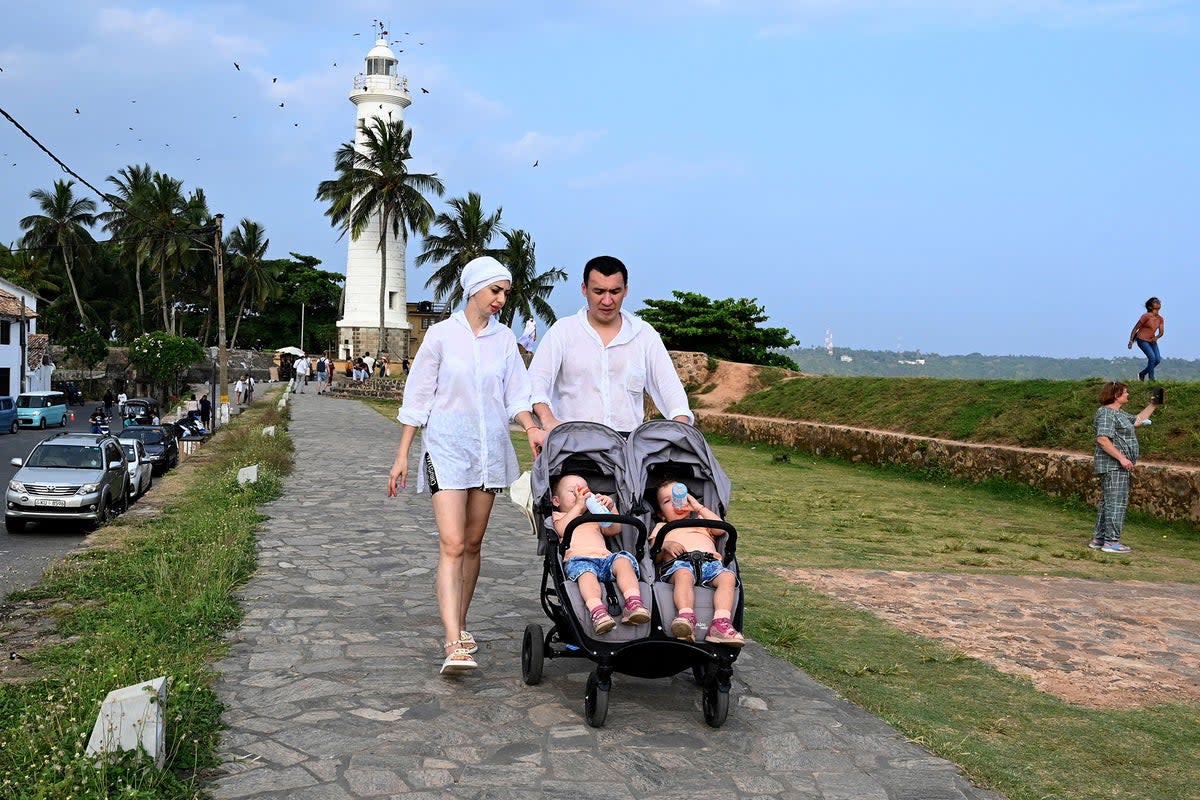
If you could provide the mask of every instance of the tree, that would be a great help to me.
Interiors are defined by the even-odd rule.
[[[529,233],[520,229],[503,232],[507,245],[498,258],[512,273],[512,286],[506,303],[500,313],[500,323],[511,326],[518,311],[526,318],[540,317],[549,326],[558,319],[547,299],[557,282],[568,280],[568,274],[563,268],[553,268],[540,274],[536,272],[535,246]]]
[[[234,328],[228,346],[234,347],[248,301],[252,308],[259,308],[269,299],[278,295],[279,289],[276,273],[264,259],[270,241],[264,237],[264,229],[260,224],[244,218],[226,240],[225,247],[232,256],[231,282],[235,285],[240,285],[237,302],[238,310]]]
[[[424,251],[414,260],[417,266],[433,263],[438,265],[425,284],[426,289],[432,287],[435,301],[445,298],[452,308],[462,300],[462,288],[458,280],[464,266],[476,257],[490,256],[502,261],[502,250],[490,248],[490,244],[496,233],[504,231],[501,225],[502,207],[490,215],[484,213],[480,193],[470,192],[466,198],[451,198],[448,203],[455,213],[440,213],[432,224],[444,232],[426,237]]]
[[[87,247],[95,242],[87,229],[96,223],[96,202],[86,198],[75,198],[71,188],[75,181],[55,181],[52,192],[39,189],[32,191],[29,196],[38,203],[42,213],[25,217],[19,221],[20,228],[26,232],[22,242],[26,248],[44,248],[60,257],[78,313],[81,326],[86,326],[88,322],[75,278],[74,265],[82,250],[86,258]]]
[[[800,342],[784,328],[760,327],[767,319],[764,307],[757,305],[756,299],[732,298],[714,301],[698,293],[673,291],[674,300],[645,300],[646,308],[636,311],[637,315],[656,328],[668,349],[703,352],[713,357],[736,362],[799,369],[792,359],[773,350],[795,346]]]
[[[241,339],[269,349],[298,344],[307,351],[317,352],[336,345],[338,306],[344,275],[317,269],[321,261],[313,256],[291,253],[289,259],[272,259],[264,262],[264,268],[274,274],[280,291],[264,303],[261,308],[249,311],[242,323]],[[303,342],[299,341],[300,302],[305,304],[305,336]]]
[[[191,337],[180,337],[156,331],[143,334],[131,343],[129,351],[130,362],[137,369],[139,376],[161,386],[163,390],[162,398],[166,400],[182,374],[191,365],[203,360],[205,355],[199,343]]]
[[[0,277],[39,295],[57,294],[61,292],[61,285],[57,283],[53,274],[47,267],[45,261],[34,258],[33,251],[0,246]]]
[[[152,188],[153,172],[148,163],[141,166],[129,165],[119,170],[116,176],[109,175],[106,180],[116,187],[117,195],[108,197],[113,210],[100,213],[97,218],[103,223],[103,229],[115,238],[134,240],[147,223],[140,218],[138,207],[145,203],[145,197]],[[143,331],[145,322],[145,301],[142,280],[142,269],[145,251],[131,241],[129,245],[121,248],[122,258],[133,265],[139,312],[137,327]]]
[[[329,204],[325,212],[333,226],[357,240],[373,219],[378,220],[380,267],[378,352],[387,352],[384,318],[386,307],[387,241],[389,230],[406,248],[409,232],[425,234],[434,218],[433,208],[423,192],[442,194],[445,188],[436,175],[409,172],[406,162],[412,158],[410,149],[412,132],[401,120],[389,121],[376,119],[360,129],[363,135],[361,150],[352,142],[344,143],[335,154],[336,178],[320,182],[315,198]]]
[[[90,369],[105,359],[109,350],[107,342],[95,329],[90,328],[59,341],[67,355],[76,359]]]
[[[152,265],[159,275],[161,309],[163,330],[170,330],[168,278],[184,253],[195,244],[189,218],[195,216],[195,210],[189,208],[190,202],[183,195],[182,181],[161,173],[155,173],[135,204],[138,219],[135,227],[129,231],[137,236],[135,258]]]

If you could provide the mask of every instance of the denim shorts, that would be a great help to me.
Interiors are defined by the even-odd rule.
[[[712,582],[720,575],[727,572],[736,575],[733,571],[725,567],[719,558],[711,561],[703,562],[699,585],[706,586],[711,586]],[[667,580],[672,574],[680,569],[687,569],[692,572],[695,578],[695,573],[692,563],[686,559],[679,559],[669,564],[661,573],[660,580]]]
[[[633,568],[635,576],[639,574],[637,563],[633,555],[625,551],[620,551],[604,557],[593,557],[579,556],[568,559],[564,564],[567,580],[576,581],[580,575],[586,572],[593,574],[602,582],[615,580],[613,566],[617,558],[623,558],[628,561]]]

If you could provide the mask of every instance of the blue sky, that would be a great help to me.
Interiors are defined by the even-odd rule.
[[[1165,357],[1200,358],[1200,320],[1191,310],[1197,294],[1200,79],[1200,4],[1178,0],[648,0],[644,2],[263,2],[5,2],[0,37],[0,105],[96,186],[125,165],[147,163],[206,191],[211,209],[232,225],[245,216],[265,225],[274,258],[295,251],[320,257],[327,269],[344,272],[345,248],[313,197],[317,182],[331,176],[333,151],[353,136],[354,108],[346,97],[373,41],[372,19],[384,18],[414,98],[405,120],[413,129],[414,168],[439,172],[450,198],[475,191],[512,226],[532,232],[541,269],[562,266],[572,277],[551,298],[560,315],[578,309],[581,265],[594,254],[616,254],[631,268],[629,309],[680,288],[716,298],[752,297],[806,346],[821,345],[828,328],[837,346],[958,353],[1118,356],[1147,296],[1161,296],[1168,329],[1161,345]],[[33,188],[47,188],[64,173],[6,121],[0,119],[0,240],[13,242]],[[409,299],[424,299],[428,269],[413,269],[410,246]]]

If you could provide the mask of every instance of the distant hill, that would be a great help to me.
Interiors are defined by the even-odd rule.
[[[884,351],[835,348],[831,357],[823,347],[789,349],[784,353],[796,361],[803,373],[844,376],[956,378],[971,379],[1039,379],[1074,380],[1088,378],[1115,379],[1136,382],[1138,371],[1146,364],[1143,356],[1131,357],[1109,359],[1095,358],[1054,358],[1035,356],[990,356],[977,353],[944,356],[939,354],[908,351]],[[1172,381],[1200,381],[1200,361],[1166,358],[1156,370],[1158,379]]]

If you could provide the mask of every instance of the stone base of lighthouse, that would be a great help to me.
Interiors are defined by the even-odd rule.
[[[387,356],[390,361],[397,363],[406,358],[411,358],[410,345],[411,326],[400,328],[384,327],[384,343],[379,342],[379,326],[369,327],[338,327],[338,357],[342,359],[351,359],[368,353],[377,358],[381,355]]]

